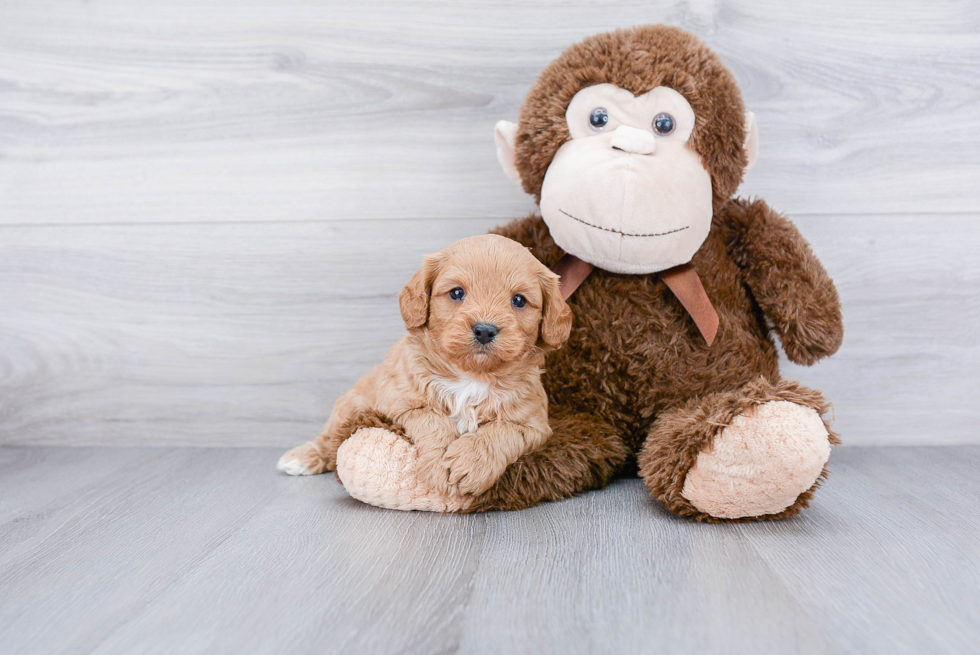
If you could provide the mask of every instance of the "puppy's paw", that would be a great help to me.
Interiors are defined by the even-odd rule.
[[[328,470],[328,463],[323,457],[320,452],[312,442],[308,442],[300,446],[292,449],[281,456],[277,464],[277,469],[291,475],[297,476],[302,475],[316,475]]]
[[[417,474],[421,482],[437,494],[449,495],[452,491],[449,481],[449,472],[443,461],[444,451],[440,449],[426,450],[420,453],[417,465]]]
[[[450,486],[456,489],[462,494],[478,495],[489,489],[499,477],[499,473],[494,469],[491,459],[482,453],[473,439],[465,438],[456,439],[447,449],[442,462],[448,472],[448,481]]]

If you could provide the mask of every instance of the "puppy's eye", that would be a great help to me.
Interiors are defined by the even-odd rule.
[[[464,299],[465,295],[464,290],[460,287],[456,287],[449,292],[449,296],[452,300],[456,301],[460,301]]]
[[[662,136],[668,135],[674,131],[676,124],[674,119],[669,113],[659,113],[654,119],[652,125],[655,132]]]
[[[527,301],[525,297],[517,293],[512,299],[512,305],[516,308],[522,308],[526,305]]]
[[[608,124],[609,119],[609,115],[606,109],[601,107],[598,107],[593,110],[590,116],[590,124],[593,130],[600,131]]]

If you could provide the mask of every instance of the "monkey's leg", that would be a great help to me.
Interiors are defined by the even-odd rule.
[[[806,506],[825,475],[831,445],[840,442],[822,416],[829,407],[821,394],[790,381],[771,382],[761,377],[735,391],[707,395],[663,412],[657,417],[639,455],[640,474],[653,495],[671,511],[679,515],[705,521],[780,519],[796,515]]]
[[[361,430],[343,443],[337,455],[337,473],[350,494],[363,502],[392,509],[455,512],[473,512],[521,509],[545,501],[570,497],[587,490],[604,486],[623,466],[630,452],[614,429],[591,415],[574,413],[552,407],[549,418],[553,431],[551,438],[539,449],[522,457],[509,466],[489,491],[477,497],[436,493],[418,479],[415,464],[418,454],[414,445],[390,431],[376,428]]]

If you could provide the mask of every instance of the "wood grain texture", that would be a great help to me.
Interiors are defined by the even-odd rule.
[[[424,253],[529,212],[532,203],[497,170],[490,131],[497,118],[515,118],[523,96],[543,65],[569,44],[598,30],[662,20],[701,34],[733,69],[761,126],[763,155],[741,192],[760,195],[798,221],[841,288],[845,307],[846,341],[840,354],[810,370],[785,364],[786,374],[825,390],[835,402],[838,430],[849,444],[978,442],[980,274],[975,254],[980,243],[980,114],[980,5],[965,1],[848,3],[720,2],[622,2],[598,8],[587,2],[297,2],[202,0],[166,4],[9,0],[0,14],[0,444],[292,445],[317,431],[335,398],[379,359],[401,331],[394,297]]]
[[[318,430],[336,397],[381,359],[404,332],[395,295],[421,264],[422,256],[467,235],[485,231],[492,223],[478,221],[342,222],[330,223],[238,224],[0,228],[5,237],[0,242],[0,334],[4,334],[0,357],[0,443],[126,443],[135,438],[146,444],[177,437],[183,445],[289,444]]]
[[[311,223],[101,226],[0,228],[0,335],[0,444],[293,445],[317,433],[335,399],[383,356],[404,331],[395,295],[421,263],[422,255],[494,225],[488,219]],[[846,340],[840,353],[810,369],[784,364],[785,374],[824,390],[835,403],[836,426],[847,444],[976,443],[980,408],[980,273],[978,215],[902,216],[814,217],[796,221],[838,283],[844,306]]]
[[[973,653],[978,645],[980,596],[955,597],[961,583],[980,575],[977,556],[980,542],[980,491],[973,472],[980,463],[980,449],[955,447],[951,448],[870,448],[844,449],[832,455],[831,483],[819,492],[814,511],[805,513],[791,531],[772,525],[748,526],[743,532],[769,567],[786,585],[808,615],[825,625],[847,652],[860,653],[878,650],[880,632],[888,632],[893,652]],[[846,590],[848,601],[840,602],[831,598],[836,590]],[[941,620],[926,608],[942,608]],[[911,606],[921,607],[921,611],[906,613]]]
[[[514,513],[462,516],[391,512],[352,501],[332,477],[288,478],[272,468],[279,451],[267,449],[0,448],[0,533],[8,536],[0,561],[0,635],[3,650],[26,655],[68,653],[282,653],[398,652],[693,653],[969,653],[980,639],[980,566],[980,490],[974,473],[980,462],[980,448],[848,448],[833,454],[835,472],[802,517],[772,524],[704,525],[673,518],[648,498],[640,480],[624,480],[582,497]],[[79,465],[74,473],[64,469],[71,458]]]
[[[521,215],[531,207],[529,199],[502,176],[495,161],[491,127],[498,118],[515,119],[522,98],[543,66],[569,44],[598,31],[651,22],[673,23],[703,36],[733,70],[760,125],[763,153],[742,191],[767,198],[773,206],[792,213],[921,213],[977,211],[980,198],[980,133],[976,109],[980,94],[980,6],[967,0],[788,3],[779,0],[624,2],[599,7],[583,0],[537,3],[514,0],[471,3],[423,2],[230,2],[215,0],[149,5],[145,3],[10,0],[0,8],[0,222],[8,224],[252,221],[453,217],[503,219]]]

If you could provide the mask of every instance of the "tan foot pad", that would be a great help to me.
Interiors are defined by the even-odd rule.
[[[716,437],[712,448],[699,454],[695,466],[689,471],[681,494],[699,510],[714,517],[731,519],[776,514],[791,506],[802,493],[813,486],[828,460],[830,453],[829,435],[818,413],[813,409],[787,401],[771,401],[740,415]]]
[[[381,428],[362,428],[343,443],[337,452],[337,472],[349,494],[357,500],[375,506],[406,511],[458,512],[465,509],[473,503],[473,498],[437,494],[420,482],[416,474],[417,453],[415,446],[399,436]]]

